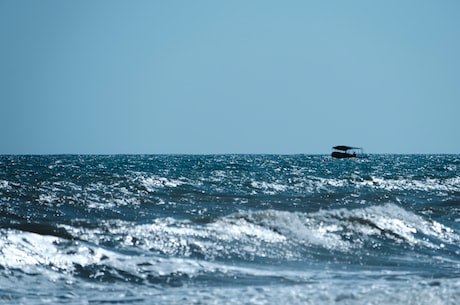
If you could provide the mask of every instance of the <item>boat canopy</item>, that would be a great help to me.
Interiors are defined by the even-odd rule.
[[[346,151],[352,149],[361,149],[357,147],[353,147],[342,145],[338,145],[340,146],[334,146],[333,149],[342,151]]]

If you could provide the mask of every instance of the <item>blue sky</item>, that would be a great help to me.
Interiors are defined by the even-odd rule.
[[[370,153],[460,153],[460,34],[459,1],[224,1],[98,1],[0,0],[0,137],[0,154],[44,154],[65,153],[98,154],[135,153],[155,154],[272,153],[276,154],[329,153],[332,146],[340,144],[362,146]]]

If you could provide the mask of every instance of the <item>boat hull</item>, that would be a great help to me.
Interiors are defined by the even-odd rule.
[[[336,152],[332,152],[331,156],[335,158],[341,159],[346,158],[356,158],[356,154],[352,154],[345,152],[338,152],[334,151]]]

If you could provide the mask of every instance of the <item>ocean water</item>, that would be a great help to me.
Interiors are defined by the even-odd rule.
[[[365,159],[337,160],[325,155],[138,155],[92,156],[57,155],[53,156],[0,156],[0,304],[316,304],[460,304],[460,155],[371,155]]]

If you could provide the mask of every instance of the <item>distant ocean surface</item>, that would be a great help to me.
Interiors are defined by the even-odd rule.
[[[354,304],[460,304],[460,155],[370,155],[365,159],[334,159],[326,155],[132,155],[98,156],[57,155],[53,156],[0,156],[0,304]]]

